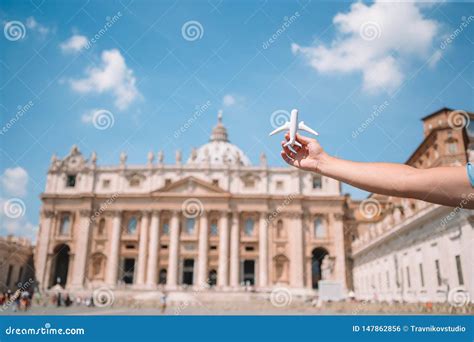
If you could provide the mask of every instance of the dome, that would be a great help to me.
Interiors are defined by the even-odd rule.
[[[249,159],[242,150],[235,145],[230,143],[228,139],[227,129],[225,127],[222,122],[222,112],[218,112],[218,124],[213,128],[210,141],[197,149],[193,149],[187,163],[190,164],[203,164],[208,163],[212,165],[237,165],[248,166],[251,164]]]

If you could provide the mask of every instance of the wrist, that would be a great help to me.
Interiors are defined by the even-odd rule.
[[[325,176],[328,176],[329,174],[330,167],[333,162],[335,158],[332,157],[324,152],[323,152],[320,157],[315,167],[314,172],[318,173]]]

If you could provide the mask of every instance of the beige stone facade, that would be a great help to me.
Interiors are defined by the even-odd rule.
[[[259,165],[252,165],[244,153],[229,141],[226,129],[219,114],[219,123],[214,127],[209,143],[193,150],[185,163],[179,150],[173,163],[165,163],[163,152],[149,154],[146,165],[128,165],[126,154],[121,153],[119,165],[99,166],[94,152],[87,160],[75,146],[64,159],[53,158],[48,172],[46,188],[42,196],[42,207],[35,259],[37,279],[42,289],[48,289],[58,283],[70,290],[92,289],[101,286],[126,289],[178,289],[189,287],[227,291],[236,291],[250,287],[258,291],[266,291],[276,286],[283,286],[300,290],[315,289],[322,275],[322,261],[326,256],[325,278],[339,282],[346,290],[348,273],[346,255],[347,237],[345,233],[346,197],[341,195],[339,181],[286,167],[270,167],[262,153]]]
[[[354,238],[350,252],[353,262],[351,269],[356,298],[367,300],[415,302],[448,302],[454,306],[462,306],[474,300],[473,246],[474,242],[474,211],[465,208],[466,201],[474,201],[474,191],[465,194],[465,199],[455,208],[437,205],[413,199],[372,195],[365,201],[351,203],[351,209],[355,213],[354,228]],[[407,160],[407,164],[419,168],[427,168],[437,166],[465,165],[469,161],[474,162],[474,113],[443,108],[423,119],[424,140]]]
[[[0,291],[3,292],[9,290],[14,291],[25,283],[32,284],[30,279],[34,279],[33,259],[33,247],[28,239],[11,236],[4,237],[0,237]]]

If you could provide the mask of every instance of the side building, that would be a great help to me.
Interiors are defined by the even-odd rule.
[[[462,305],[474,299],[474,271],[472,267],[474,238],[474,211],[465,209],[466,203],[474,200],[474,191],[470,191],[456,208],[437,205],[411,199],[372,195],[354,207],[358,223],[351,249],[353,267],[352,272],[355,294],[358,299],[379,301],[432,302],[448,301],[455,305]],[[419,168],[426,168],[445,165],[465,165],[469,160],[473,163],[474,131],[474,118],[472,113],[444,108],[423,119],[424,139],[408,160],[406,164]]]
[[[28,286],[33,285],[34,277],[33,252],[33,248],[30,241],[25,238],[10,236],[0,237],[0,291],[5,292],[9,290],[13,292],[25,284]]]

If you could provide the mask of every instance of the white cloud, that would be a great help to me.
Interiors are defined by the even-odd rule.
[[[96,94],[109,93],[115,97],[115,106],[123,111],[125,109],[141,95],[136,87],[136,79],[132,71],[126,64],[124,59],[119,50],[113,49],[103,51],[101,56],[102,64],[100,67],[89,67],[86,71],[86,78],[70,81],[72,89],[81,93],[98,93]]]
[[[425,18],[419,5],[412,2],[401,2],[401,3],[377,1],[370,6],[359,2],[353,4],[348,13],[339,13],[332,19],[337,31],[337,36],[329,45],[319,44],[312,46],[304,47],[297,44],[292,45],[293,54],[301,54],[316,71],[323,73],[338,72],[343,73],[362,72],[364,90],[373,91],[381,90],[392,91],[402,83],[410,63],[415,58],[423,58],[427,60],[434,53],[433,46],[433,41],[440,28],[439,22]],[[438,55],[429,61],[434,63],[442,56]]]
[[[4,172],[0,177],[1,184],[2,186],[2,190],[7,194],[11,196],[15,196],[22,197],[26,195],[27,190],[28,178],[28,174],[26,170],[20,167],[16,167],[14,168],[7,168]]]
[[[62,43],[60,45],[61,50],[65,53],[76,53],[78,52],[87,46],[88,42],[87,37],[86,37],[82,35],[76,35],[78,34],[71,36],[69,39]]]
[[[24,218],[14,219],[2,218],[3,222],[2,227],[2,235],[12,235],[16,236],[25,237],[29,239],[29,240],[33,242],[36,240],[36,236],[38,231],[38,226],[33,225],[33,224]]]
[[[223,103],[223,105],[229,107],[235,105],[237,100],[236,99],[233,95],[229,94],[225,94],[222,101]]]
[[[46,36],[50,31],[51,30],[47,27],[37,22],[35,18],[31,16],[26,19],[26,27],[29,29],[37,32],[44,36]]]

